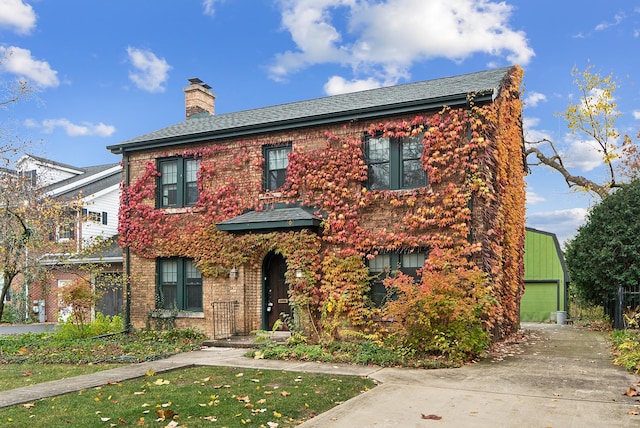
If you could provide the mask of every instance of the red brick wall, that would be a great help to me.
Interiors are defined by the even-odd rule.
[[[259,204],[261,200],[263,176],[263,145],[292,143],[294,150],[309,151],[325,147],[327,142],[326,131],[330,131],[335,135],[359,138],[367,131],[370,122],[353,122],[329,127],[324,126],[301,130],[252,136],[240,141],[226,140],[208,144],[170,147],[161,150],[134,153],[130,155],[128,164],[131,185],[144,174],[147,162],[160,158],[208,147],[224,148],[215,153],[216,163],[223,165],[232,165],[237,158],[240,150],[244,150],[248,164],[242,163],[229,177],[222,174],[214,175],[213,182],[203,184],[212,189],[232,182],[240,188],[240,196],[246,200],[252,200],[254,204]],[[180,327],[190,326],[202,329],[210,337],[213,333],[211,301],[239,301],[236,316],[236,326],[239,333],[247,333],[262,327],[262,273],[260,267],[248,266],[239,266],[238,278],[234,280],[227,278],[203,278],[203,318],[179,318],[176,324]],[[134,327],[141,328],[146,325],[148,314],[155,308],[155,260],[143,258],[133,252],[131,258],[131,320]],[[371,209],[363,215],[362,224],[368,229],[373,230],[385,228],[391,230],[398,227],[402,212],[385,201],[380,203],[377,209]],[[416,115],[389,118],[388,121],[412,120]],[[188,217],[177,213],[176,222]],[[475,211],[482,208],[474,206]],[[155,201],[148,201],[152,206]]]

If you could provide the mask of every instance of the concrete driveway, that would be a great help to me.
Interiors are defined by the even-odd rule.
[[[22,334],[30,332],[36,333],[45,332],[53,332],[56,324],[54,323],[36,323],[32,324],[0,324],[0,335]]]
[[[532,332],[532,338],[527,345],[517,346],[503,359],[488,360],[458,369],[433,370],[383,369],[370,376],[383,383],[376,388],[301,425],[305,428],[318,427],[354,428],[359,427],[492,427],[584,428],[589,427],[640,427],[640,404],[637,399],[623,394],[640,379],[611,364],[609,349],[605,334],[566,326],[536,324],[522,326]]]

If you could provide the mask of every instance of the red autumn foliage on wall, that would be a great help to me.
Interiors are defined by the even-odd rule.
[[[266,195],[280,202],[297,203],[316,208],[324,217],[320,235],[304,231],[235,235],[218,231],[214,225],[251,209],[266,209],[262,182],[240,183],[244,176],[261,176],[263,140],[235,142],[167,152],[165,156],[192,156],[201,160],[198,176],[199,200],[195,206],[174,211],[155,207],[156,181],[159,173],[154,159],[147,159],[144,171],[123,188],[120,217],[121,243],[142,258],[177,256],[193,258],[205,275],[217,276],[238,265],[258,266],[267,251],[274,250],[286,255],[292,302],[309,307],[309,313],[320,318],[340,290],[328,285],[329,278],[341,278],[342,287],[347,287],[345,276],[332,271],[338,264],[321,262],[331,255],[366,257],[385,251],[431,250],[425,270],[438,270],[446,266],[487,273],[482,294],[488,293],[493,303],[483,316],[486,329],[498,337],[517,326],[519,301],[522,290],[524,227],[524,170],[522,144],[520,85],[523,71],[515,66],[495,102],[463,109],[444,108],[437,113],[369,124],[368,134],[394,137],[423,136],[422,164],[427,174],[428,186],[408,190],[371,190],[366,188],[367,170],[363,150],[362,125],[345,124],[341,130],[326,130],[322,147],[311,148],[294,140],[288,163],[286,180],[281,192]],[[362,323],[363,312],[355,300],[366,299],[367,281],[355,292],[350,292],[346,308],[359,308],[343,315],[353,324]],[[297,271],[303,272],[302,276],[290,274]]]

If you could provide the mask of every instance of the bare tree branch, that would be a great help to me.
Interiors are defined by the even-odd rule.
[[[525,151],[525,156],[535,155],[539,163],[552,168],[561,174],[570,188],[575,187],[579,187],[597,195],[602,199],[607,197],[613,187],[618,187],[613,183],[602,185],[597,183],[583,176],[577,175],[573,175],[564,165],[560,156],[555,149],[551,141],[544,139],[536,142],[527,142],[528,147]],[[554,155],[549,157],[542,152],[536,145],[547,142],[553,149]],[[528,165],[534,165],[530,163]]]

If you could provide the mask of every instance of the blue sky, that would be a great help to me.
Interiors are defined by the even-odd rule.
[[[568,134],[565,122],[553,114],[564,110],[575,92],[571,68],[584,69],[589,63],[602,75],[614,74],[620,85],[615,97],[621,117],[617,123],[621,131],[636,136],[640,121],[640,2],[624,0],[594,1],[558,0],[385,0],[127,0],[0,0],[0,82],[5,86],[18,79],[25,79],[37,90],[31,98],[1,111],[0,122],[4,140],[15,137],[32,142],[31,152],[63,163],[84,166],[120,161],[104,147],[184,120],[184,89],[188,78],[198,77],[210,85],[216,96],[216,113],[224,113],[326,96],[331,94],[455,75],[515,64],[521,65],[525,72],[525,132],[529,138],[546,136],[561,144],[574,172],[596,179],[604,177],[602,169],[597,167],[597,152],[582,150]],[[569,190],[559,174],[535,167],[528,182],[527,225],[558,234],[561,241],[576,231],[593,199]]]

